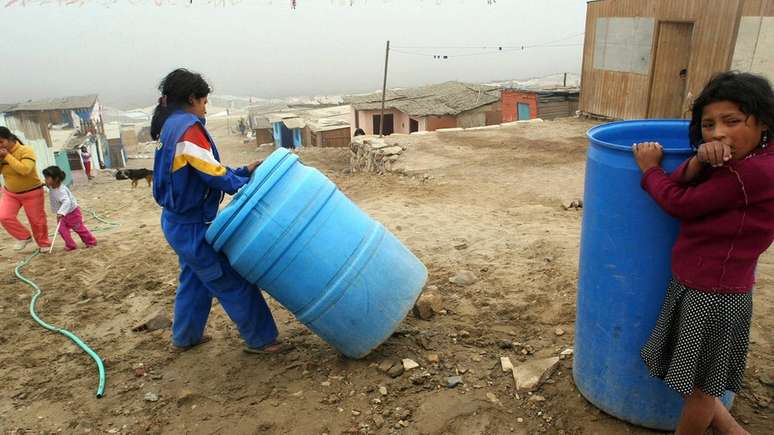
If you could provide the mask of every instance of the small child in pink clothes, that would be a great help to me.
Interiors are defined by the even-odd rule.
[[[66,175],[58,166],[51,166],[43,170],[46,185],[49,189],[49,193],[51,209],[57,214],[57,219],[59,223],[59,233],[65,242],[65,251],[71,251],[77,248],[76,243],[71,236],[70,231],[72,229],[79,235],[84,244],[88,247],[96,246],[97,242],[96,239],[83,222],[83,218],[79,207],[71,191],[63,184]]]

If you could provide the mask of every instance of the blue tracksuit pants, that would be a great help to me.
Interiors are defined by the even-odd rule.
[[[208,318],[213,297],[217,297],[228,316],[233,320],[246,344],[251,347],[259,348],[274,342],[278,334],[277,328],[269,308],[262,295],[260,290],[240,276],[230,265],[224,255],[218,253],[206,242],[205,234],[209,225],[202,223],[184,224],[173,222],[162,216],[161,225],[166,239],[178,256],[181,271],[175,301],[172,331],[174,345],[184,347],[196,344],[201,340]]]

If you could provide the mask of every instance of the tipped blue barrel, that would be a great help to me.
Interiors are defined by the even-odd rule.
[[[674,430],[682,407],[682,398],[658,379],[650,377],[639,353],[656,322],[671,274],[671,250],[679,230],[678,222],[663,212],[640,186],[641,174],[633,157],[631,147],[634,143],[653,141],[661,143],[666,151],[662,165],[669,172],[693,154],[688,139],[688,122],[679,120],[644,120],[615,122],[595,127],[588,132],[590,143],[587,160],[584,200],[584,212],[581,239],[573,376],[578,389],[593,404],[607,413],[634,424],[661,430]],[[730,391],[723,399],[728,406],[733,397]]]
[[[343,354],[352,358],[363,357],[389,337],[413,306],[427,279],[427,268],[394,235],[368,216],[353,203],[327,178],[317,170],[301,164],[297,156],[283,148],[271,154],[256,170],[248,183],[219,214],[208,230],[206,237],[216,251],[224,252],[233,268],[249,281],[266,291],[310,329]]]

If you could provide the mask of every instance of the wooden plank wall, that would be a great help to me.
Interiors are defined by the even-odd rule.
[[[651,59],[651,71],[658,37],[658,21],[694,22],[694,29],[687,87],[695,96],[714,73],[726,70],[730,64],[743,0],[683,0],[675,1],[653,0],[601,0],[588,4],[582,71],[582,89],[580,103],[580,110],[587,113],[622,119],[643,118],[647,115],[652,76],[639,74],[593,69],[593,60],[596,20],[600,17],[654,17],[656,21]],[[770,2],[772,0],[756,0]]]
[[[742,10],[742,16],[764,16],[769,17],[774,16],[774,0],[745,0]]]

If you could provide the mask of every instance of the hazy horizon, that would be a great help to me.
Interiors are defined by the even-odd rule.
[[[161,77],[176,67],[186,67],[204,74],[217,94],[266,98],[363,93],[382,88],[385,40],[391,40],[391,48],[388,87],[414,86],[451,80],[481,82],[538,77],[564,72],[580,74],[586,2],[575,0],[550,0],[530,5],[479,0],[298,0],[294,11],[287,0],[215,0],[186,2],[170,0],[80,0],[80,6],[58,6],[58,2],[25,1],[9,2],[0,10],[8,23],[0,40],[7,64],[0,85],[0,104],[34,99],[96,93],[104,104],[124,109],[151,105],[159,97],[156,87]]]

